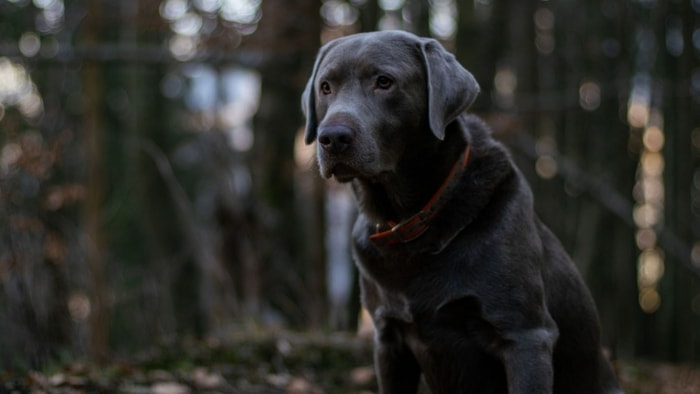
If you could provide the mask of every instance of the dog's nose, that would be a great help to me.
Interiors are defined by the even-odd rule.
[[[337,154],[346,151],[353,141],[353,132],[349,127],[341,125],[334,125],[330,126],[322,127],[319,131],[318,141],[326,152]]]

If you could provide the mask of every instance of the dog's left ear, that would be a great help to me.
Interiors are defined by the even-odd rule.
[[[317,58],[311,75],[302,94],[301,101],[301,105],[302,111],[306,119],[305,132],[305,143],[308,145],[312,143],[316,138],[317,130],[317,121],[315,107],[315,100],[314,83],[316,71],[319,61],[320,53]]]
[[[315,98],[316,98],[315,85],[316,74],[321,63],[327,52],[333,45],[333,40],[320,48],[315,61],[311,75],[302,94],[301,101],[302,111],[306,118],[305,137],[305,142],[308,146],[316,139],[318,123],[316,111]]]
[[[473,103],[480,91],[480,87],[472,74],[463,67],[451,53],[447,52],[440,43],[432,39],[424,39],[421,44],[426,73],[428,98],[428,111],[430,127],[435,136],[441,140],[444,139],[446,126],[454,120]]]

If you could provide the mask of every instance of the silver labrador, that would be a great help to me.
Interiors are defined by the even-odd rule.
[[[614,393],[620,391],[610,365],[601,352],[597,312],[588,290],[559,242],[534,214],[531,190],[502,145],[492,138],[486,126],[475,117],[463,114],[480,91],[476,80],[437,41],[398,31],[359,34],[334,40],[322,47],[301,101],[306,117],[306,143],[317,141],[317,159],[323,176],[351,183],[361,212],[353,229],[354,253],[361,276],[362,301],[371,313],[376,327],[375,361],[381,393],[415,393],[422,372],[432,393],[551,393],[574,394]]]

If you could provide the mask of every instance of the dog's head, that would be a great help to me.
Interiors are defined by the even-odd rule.
[[[408,146],[419,144],[429,138],[436,141],[444,139],[446,126],[453,121],[472,104],[480,89],[472,75],[457,62],[454,56],[446,51],[437,41],[397,30],[358,34],[333,40],[320,49],[312,73],[302,97],[302,108],[306,117],[306,144],[318,139],[317,154],[322,176],[333,177],[342,182],[358,177],[372,178],[394,170]]]

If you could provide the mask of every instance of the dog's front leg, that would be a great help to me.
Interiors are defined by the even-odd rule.
[[[558,335],[556,329],[538,328],[507,334],[501,353],[507,375],[509,394],[524,394],[531,393],[552,394],[553,378],[552,351]]]
[[[377,328],[375,335],[375,341],[374,358],[380,394],[393,394],[416,393],[418,386],[421,371],[415,357],[405,342],[397,328],[390,322],[380,322],[374,321]]]

